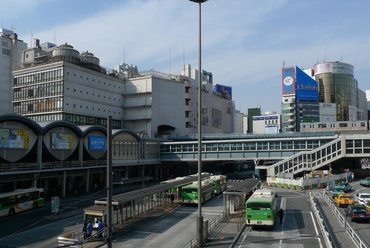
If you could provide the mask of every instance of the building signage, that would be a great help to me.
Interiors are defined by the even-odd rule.
[[[318,102],[319,93],[318,90],[318,83],[312,78],[303,71],[300,68],[296,67],[296,97],[297,101],[303,101]]]
[[[217,84],[213,86],[213,91],[221,97],[227,99],[232,99],[232,87],[222,85],[218,84]]]
[[[283,95],[294,95],[295,93],[295,71],[294,67],[290,67],[292,68],[283,68],[282,71],[282,89]]]
[[[55,149],[66,150],[73,149],[74,139],[72,134],[62,133],[51,133],[51,149]]]
[[[27,149],[29,148],[30,140],[30,133],[28,130],[10,129],[0,129],[0,148],[19,149]]]
[[[352,65],[345,63],[343,63],[338,61],[336,62],[331,62],[316,64],[314,67],[314,75],[320,74],[323,73],[338,73],[354,75],[354,68]]]
[[[106,150],[106,137],[102,136],[89,136],[89,150]]]

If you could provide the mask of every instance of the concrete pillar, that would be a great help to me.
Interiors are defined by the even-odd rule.
[[[66,184],[67,172],[65,171],[63,171],[62,180],[62,197],[65,197],[66,195]]]
[[[87,169],[86,172],[86,179],[85,186],[85,190],[88,194],[90,191],[90,169]]]

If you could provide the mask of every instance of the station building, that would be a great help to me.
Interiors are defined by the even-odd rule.
[[[106,144],[107,129],[99,125],[77,126],[67,121],[43,122],[35,122],[26,117],[15,114],[0,115],[0,192],[12,191],[19,188],[40,187],[45,188],[47,196],[57,195],[62,196],[89,192],[97,188],[105,188],[107,175]],[[112,129],[112,164],[113,178],[167,178],[171,171],[161,167],[159,159],[160,149],[159,139],[140,138],[136,133],[129,130]]]

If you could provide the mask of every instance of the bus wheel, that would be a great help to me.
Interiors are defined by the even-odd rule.
[[[9,216],[11,216],[15,215],[15,211],[14,208],[11,208],[9,211]]]

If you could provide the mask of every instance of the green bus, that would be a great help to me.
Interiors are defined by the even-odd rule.
[[[212,175],[211,177],[210,175],[210,180],[212,180],[214,184],[214,192],[215,194],[219,194],[226,190],[227,182],[227,176],[225,175]]]
[[[250,197],[246,202],[246,224],[250,226],[263,226],[272,227],[274,226],[277,212],[276,193],[274,190],[264,189],[257,189]]]
[[[30,188],[28,189],[20,189],[10,192],[0,194],[0,217],[9,216],[22,212],[37,208],[38,207],[44,206],[45,202],[44,193],[44,188]]]
[[[198,191],[199,185],[197,181],[183,187],[182,188],[182,195],[181,193],[183,203],[196,204],[197,204],[199,200],[201,200],[201,204],[213,198],[214,194],[214,185],[213,181],[212,181],[208,179],[201,181],[201,194],[200,198],[198,195]]]

